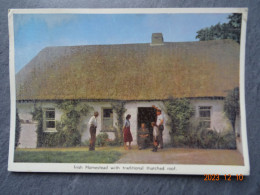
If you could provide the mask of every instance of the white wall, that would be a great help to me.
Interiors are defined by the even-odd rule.
[[[95,111],[99,112],[99,115],[97,119],[97,134],[102,133],[101,131],[102,117],[102,109],[105,108],[111,108],[111,103],[107,102],[90,102],[84,101],[81,103],[86,103],[92,108],[89,114],[86,116],[80,117],[82,118],[79,125],[80,133],[81,131],[82,135],[81,141],[84,142],[90,139],[90,135],[88,122],[93,115]],[[106,132],[111,140],[115,139],[115,134],[112,132]],[[116,126],[116,115],[117,114],[113,113],[113,125]]]
[[[198,100],[191,100],[192,105],[196,108],[195,115],[196,118],[200,117],[199,116],[199,106],[211,106],[211,126],[210,128],[219,132],[232,129],[231,123],[225,115],[224,110],[224,101],[222,100],[213,100],[207,99],[209,100],[200,99],[196,99]]]
[[[130,128],[133,137],[133,141],[132,143],[133,145],[137,145],[137,141],[138,121],[137,117],[138,113],[138,107],[152,107],[152,105],[154,105],[162,109],[166,122],[168,118],[164,111],[165,109],[163,103],[158,101],[144,102],[139,102],[129,102],[124,105],[127,110],[124,115],[124,120],[127,114],[131,114],[130,124],[131,122],[131,130]],[[102,108],[107,108],[111,107],[111,103],[109,102],[88,102],[89,106],[93,107],[93,112],[91,112],[91,115],[84,117],[80,124],[80,128],[82,133],[82,143],[90,138],[88,122],[94,111],[99,111],[100,115],[97,119],[98,124],[97,129],[97,134],[101,132]],[[170,143],[169,130],[169,128],[166,124],[163,133],[164,142],[165,144]],[[115,138],[114,133],[107,132],[108,136],[109,134],[109,139],[113,139]],[[116,113],[114,113],[113,116],[114,126],[116,126],[117,122],[116,117]]]
[[[20,137],[19,141],[18,148],[36,148],[37,146],[37,135],[36,131],[37,127],[37,123],[32,123],[34,124],[21,124],[21,130]]]
[[[33,112],[34,104],[32,103],[20,103],[22,104],[17,103],[16,105],[17,107],[19,118],[25,122],[26,123],[21,123],[21,131],[20,135],[18,148],[36,148],[37,144],[37,132],[36,134],[37,127],[37,123],[34,123],[36,122],[32,120],[32,116],[31,112]]]
[[[55,103],[49,102],[42,102],[32,103],[28,103],[22,102],[24,103],[16,103],[20,119],[27,120],[29,120],[31,122],[36,122],[32,120],[32,114],[30,114],[34,111],[34,107],[51,108],[55,108],[55,120],[59,121],[61,119],[62,111],[58,109]]]
[[[31,114],[33,111],[35,106],[39,107],[48,108],[55,108],[55,120],[60,122],[62,114],[62,110],[58,109],[56,103],[52,102],[46,102],[28,103],[24,102],[22,103],[17,103],[17,107],[20,119],[21,119],[28,122],[25,125],[21,123],[21,133],[19,142],[21,143],[19,147],[24,148],[36,148],[37,140],[37,136],[36,132],[37,128],[37,125],[35,125],[37,121],[33,121],[32,118],[32,114]],[[90,136],[88,122],[91,116],[93,115],[94,111],[98,111],[100,115],[97,119],[98,124],[97,129],[97,134],[100,133],[101,129],[102,112],[102,108],[110,108],[111,104],[110,103],[102,102],[88,102],[89,107],[90,106],[94,108],[91,111],[88,116],[83,116],[81,117],[79,125],[79,129],[82,135],[82,142],[89,140]],[[109,134],[109,139],[114,140],[115,136],[113,132],[107,132],[108,136]],[[116,114],[113,115],[114,121],[114,127],[116,124]]]
[[[33,111],[35,106],[40,106],[44,108],[49,108],[49,107],[53,108],[54,107],[55,109],[55,103],[46,102],[42,103],[43,102],[35,103],[28,103],[25,102],[21,103],[17,103],[16,105],[18,110],[19,118],[25,122],[23,123],[21,123],[21,132],[19,141],[20,145],[17,147],[22,148],[36,148],[37,144],[37,132],[36,134],[37,126],[37,121],[33,121],[31,112],[32,113]],[[55,120],[59,121],[61,119],[62,111],[56,108],[55,110]]]
[[[165,128],[163,132],[163,138],[165,144],[170,143],[170,134],[169,136],[170,128],[168,125],[168,117],[164,105],[161,101],[140,101],[136,102],[132,101],[125,104],[126,111],[124,116],[124,120],[127,114],[131,114],[131,131],[133,138],[133,145],[137,145],[137,139],[138,121],[137,117],[138,113],[138,107],[152,107],[153,104],[161,109],[165,119]],[[231,124],[225,115],[223,110],[224,104],[224,100],[191,100],[191,102],[196,109],[195,117],[199,117],[199,106],[211,106],[211,128],[219,132],[226,130],[231,128]],[[32,147],[37,145],[35,143],[31,145],[30,140],[26,140],[25,137],[29,137],[28,134],[33,134],[31,140],[36,140],[36,133],[31,133],[36,131],[36,126],[37,125],[33,124],[31,112],[33,111],[34,105],[33,103],[18,103],[17,106],[20,118],[24,120],[28,120],[32,122],[31,124],[27,124],[26,126],[22,125],[22,130],[21,137],[22,145],[20,146],[27,147]],[[102,113],[102,108],[111,108],[111,102],[90,102],[84,101],[81,103],[87,103],[92,109],[88,115],[89,116],[82,116],[79,125],[79,129],[82,135],[82,142],[84,142],[90,138],[89,128],[88,121],[95,111],[99,112],[99,116],[97,119],[98,126],[97,127],[97,134],[101,133]],[[55,107],[56,112],[55,117],[58,122],[61,119],[62,111],[56,108],[55,103],[46,102],[36,103],[37,106],[48,107]],[[114,140],[115,136],[113,132],[107,132],[109,139]],[[118,125],[117,124],[115,112],[113,115],[113,120],[114,126]],[[26,129],[30,129],[30,132]]]

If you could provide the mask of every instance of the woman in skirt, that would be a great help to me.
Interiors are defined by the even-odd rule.
[[[131,117],[131,116],[129,113],[126,117],[126,119],[125,124],[123,129],[124,139],[124,147],[126,150],[129,149],[131,149],[131,143],[133,140],[132,135],[130,129],[130,121],[129,121]],[[127,142],[129,142],[129,147],[127,148]]]

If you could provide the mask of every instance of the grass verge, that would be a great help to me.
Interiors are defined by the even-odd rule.
[[[122,153],[118,151],[65,151],[28,151],[17,150],[15,153],[14,158],[14,162],[29,162],[50,163],[113,163],[117,161],[120,157]]]

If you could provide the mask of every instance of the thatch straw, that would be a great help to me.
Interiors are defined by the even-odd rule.
[[[239,86],[239,46],[235,41],[229,40],[219,40],[215,41],[188,42],[178,43],[165,43],[159,46],[152,46],[148,44],[103,45],[85,46],[48,47],[44,49],[16,75],[16,88],[17,100],[29,100],[86,99],[105,99],[128,100],[153,100],[166,99],[170,96],[177,97],[222,97],[226,95],[227,91],[235,87]]]

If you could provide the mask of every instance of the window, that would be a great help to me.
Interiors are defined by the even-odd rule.
[[[44,130],[47,131],[56,131],[55,116],[55,108],[46,108],[44,111]]]
[[[103,111],[103,118],[102,127],[102,131],[109,131],[113,130],[113,110],[110,108],[104,108]]]
[[[207,128],[210,128],[211,126],[211,122],[210,117],[211,119],[211,107],[209,106],[199,106],[199,110],[200,124],[201,125]]]

